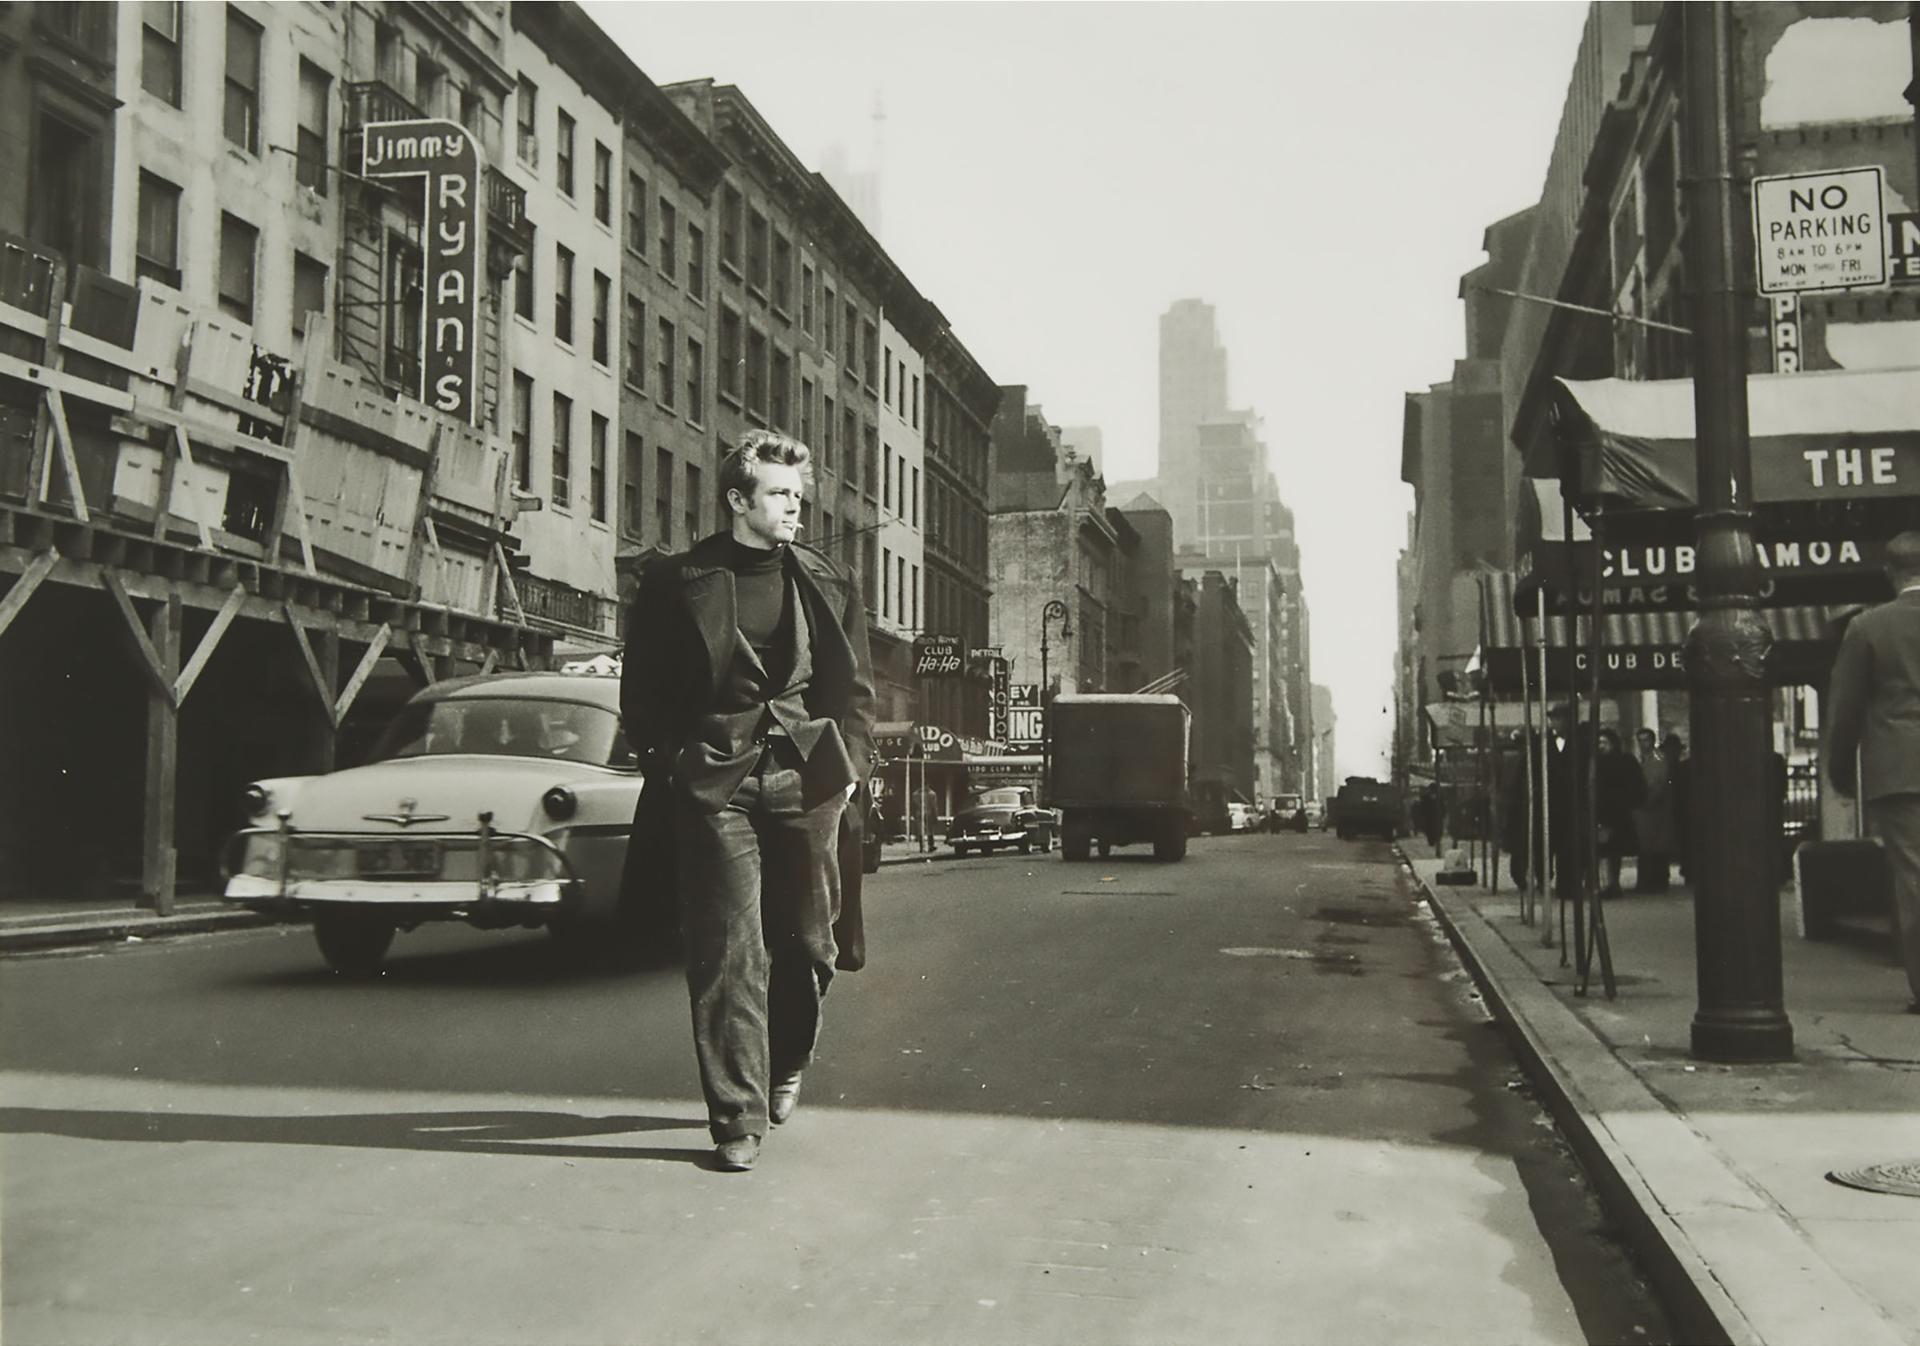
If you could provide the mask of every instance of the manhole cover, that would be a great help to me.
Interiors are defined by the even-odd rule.
[[[1870,1192],[1920,1197],[1920,1159],[1866,1166],[1861,1168],[1831,1171],[1826,1175],[1829,1180],[1842,1185]]]

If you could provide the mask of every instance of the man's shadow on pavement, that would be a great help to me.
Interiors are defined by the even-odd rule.
[[[674,1161],[705,1164],[710,1158],[704,1120],[629,1116],[587,1117],[563,1113],[528,1111],[415,1112],[274,1116],[0,1107],[0,1134],[34,1134],[103,1141],[176,1143],[193,1142],[316,1145],[564,1158]],[[565,1138],[682,1129],[699,1130],[699,1145],[683,1148],[553,1143]]]

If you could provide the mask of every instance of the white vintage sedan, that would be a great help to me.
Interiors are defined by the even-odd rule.
[[[257,781],[246,792],[250,823],[228,845],[226,900],[258,910],[311,918],[323,958],[343,976],[375,974],[398,931],[432,921],[461,921],[479,928],[542,927],[587,943],[616,928],[625,858],[642,777],[620,725],[617,679],[556,673],[515,673],[448,680],[419,692],[400,710],[369,764],[322,775]]]

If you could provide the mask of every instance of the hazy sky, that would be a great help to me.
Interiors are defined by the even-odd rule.
[[[1458,278],[1481,262],[1485,226],[1537,202],[1587,8],[1576,3],[882,3],[589,3],[586,8],[657,84],[704,77],[739,86],[795,153],[815,169],[836,143],[862,171],[880,163],[882,243],[998,383],[1026,383],[1052,423],[1101,427],[1110,481],[1152,475],[1157,467],[1157,318],[1174,299],[1197,296],[1215,305],[1228,358],[1231,402],[1258,411],[1283,495],[1296,512],[1313,627],[1313,677],[1335,691],[1341,772],[1382,773],[1390,740],[1396,556],[1404,541],[1412,492],[1397,480],[1404,392],[1447,379],[1463,348]],[[886,114],[876,143],[875,97]]]

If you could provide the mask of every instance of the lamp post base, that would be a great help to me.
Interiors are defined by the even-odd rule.
[[[1694,1058],[1720,1063],[1739,1064],[1788,1062],[1794,1059],[1793,1028],[1781,1007],[1755,1006],[1743,1009],[1722,1006],[1697,1013],[1691,1024],[1691,1053]]]

